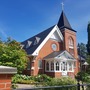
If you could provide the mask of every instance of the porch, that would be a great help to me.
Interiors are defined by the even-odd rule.
[[[70,55],[67,51],[63,51],[62,53],[58,52],[54,52],[50,55],[45,58],[45,74],[49,75],[50,76],[56,77],[65,76],[69,76],[74,77],[75,73],[74,74],[76,66],[76,61],[74,57]]]

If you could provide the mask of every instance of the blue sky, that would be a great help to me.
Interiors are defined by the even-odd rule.
[[[61,2],[65,3],[64,4],[64,11],[73,29],[75,29],[77,32],[77,42],[81,43],[79,42],[87,43],[87,25],[89,20],[90,22],[90,0],[0,0],[0,36],[4,41],[7,37],[11,37],[16,40],[21,42],[22,41],[23,41],[44,30],[50,27],[58,22],[62,9],[61,8]]]

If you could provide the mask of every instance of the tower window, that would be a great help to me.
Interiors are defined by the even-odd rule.
[[[74,54],[74,41],[72,37],[69,37],[69,51],[73,56]]]
[[[69,39],[69,48],[74,48],[74,42],[71,36]]]

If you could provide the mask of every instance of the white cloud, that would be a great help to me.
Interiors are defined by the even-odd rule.
[[[7,38],[8,36],[4,30],[2,29],[0,29],[0,33],[1,33],[3,37]]]

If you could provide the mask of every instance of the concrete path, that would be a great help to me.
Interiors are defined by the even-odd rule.
[[[16,89],[26,89],[35,88],[35,85],[31,85],[25,84],[15,84],[19,87]]]

